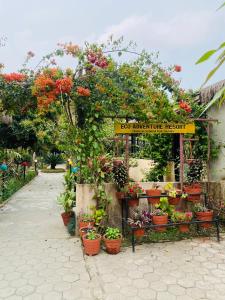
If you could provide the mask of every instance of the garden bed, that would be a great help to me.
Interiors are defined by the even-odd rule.
[[[0,198],[0,206],[2,206],[7,199],[9,199],[11,196],[25,185],[31,181],[37,175],[35,171],[33,170],[29,170],[26,174],[25,180],[24,180],[21,178],[13,178],[9,179],[3,193],[2,194]]]

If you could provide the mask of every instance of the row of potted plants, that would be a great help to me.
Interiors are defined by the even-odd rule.
[[[128,204],[132,207],[139,205],[139,196],[148,196],[148,203],[154,205],[159,204],[160,198],[162,196],[167,196],[170,204],[173,205],[178,205],[181,199],[185,199],[185,200],[197,203],[201,201],[201,194],[202,190],[200,186],[192,187],[187,187],[189,186],[184,187],[184,193],[180,190],[175,188],[171,183],[167,184],[164,188],[165,191],[164,194],[157,184],[154,184],[152,188],[144,190],[139,183],[130,183],[123,188],[124,189],[116,193],[118,200],[120,201],[127,196],[131,197]]]
[[[118,228],[108,227],[107,228],[104,235],[99,234],[96,229],[97,228],[91,227],[87,228],[89,229],[82,227],[84,228],[80,228],[80,235],[83,243],[84,249],[85,254],[90,255],[95,255],[99,253],[100,251],[101,245],[101,241],[103,241],[107,252],[110,254],[116,254],[120,252],[122,240],[122,236],[119,229]]]
[[[161,225],[165,225],[170,222],[175,223],[190,223],[194,216],[196,220],[201,221],[211,221],[213,217],[213,211],[208,209],[203,205],[199,203],[194,205],[193,212],[188,211],[186,212],[179,211],[175,211],[173,206],[170,205],[166,197],[160,197],[160,203],[157,205],[152,213],[150,213],[147,211],[140,211],[137,209],[134,211],[132,217],[128,218],[128,224],[133,227],[135,236],[140,236],[144,235],[144,231],[146,227],[151,224],[156,225],[155,230],[159,232],[165,232],[167,228],[166,226],[159,226]],[[180,232],[189,232],[189,224],[182,224],[178,226]],[[198,225],[203,228],[209,228],[213,225],[209,223],[202,223]]]

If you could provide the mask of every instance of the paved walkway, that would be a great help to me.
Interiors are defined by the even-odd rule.
[[[63,226],[59,213],[59,208],[56,203],[56,197],[63,190],[62,179],[62,174],[41,174],[39,177],[15,194],[11,201],[0,211],[0,299],[44,299],[55,300],[59,299],[100,300],[139,300],[144,299],[171,300],[214,299],[225,300],[225,241],[222,240],[220,244],[213,240],[207,239],[199,239],[170,243],[140,245],[136,247],[136,254],[131,253],[131,248],[123,248],[121,253],[115,256],[106,254],[103,250],[98,256],[92,257],[83,256],[79,239],[70,237]]]

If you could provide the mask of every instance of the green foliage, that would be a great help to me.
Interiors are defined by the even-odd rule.
[[[88,240],[94,240],[99,238],[99,234],[98,234],[93,230],[91,230],[87,232],[86,237]]]
[[[95,209],[94,212],[93,216],[95,223],[96,226],[101,226],[104,220],[106,219],[107,215],[105,210],[103,209]]]
[[[197,160],[193,162],[189,165],[189,168],[187,174],[187,181],[189,184],[194,183],[201,181],[202,177],[202,176],[204,173],[203,164],[201,160]]]
[[[72,190],[66,190],[63,194],[62,192],[58,198],[58,203],[63,206],[64,211],[66,212],[70,212],[72,209],[72,208],[74,205],[76,195],[74,191]]]
[[[105,235],[106,238],[112,240],[121,238],[121,233],[119,229],[117,228],[108,227],[106,230]]]
[[[45,158],[45,162],[49,164],[50,164],[51,168],[51,169],[55,169],[56,165],[60,163],[62,163],[63,160],[62,159],[61,155],[57,153],[50,153],[46,155]]]
[[[206,206],[200,203],[198,203],[194,205],[192,210],[194,211],[192,212],[205,212],[209,211],[209,209],[205,207]]]
[[[0,202],[3,202],[13,195],[16,192],[26,184],[32,180],[36,175],[35,171],[29,170],[26,175],[25,180],[24,180],[21,178],[13,178],[8,179],[5,185],[4,194],[2,188],[1,186],[0,195]]]
[[[158,209],[162,211],[164,213],[168,214],[168,216],[171,216],[173,214],[174,210],[174,206],[170,205],[168,201],[168,198],[166,197],[161,197],[160,199],[160,203],[156,205],[155,204],[156,209]]]
[[[118,190],[119,191],[123,190],[128,182],[128,175],[126,167],[125,168],[124,164],[120,164],[119,166],[114,166],[113,169],[113,178]]]

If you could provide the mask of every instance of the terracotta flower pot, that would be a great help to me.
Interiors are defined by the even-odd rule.
[[[161,194],[162,191],[158,189],[149,189],[147,190],[146,191],[146,195],[149,196],[160,196],[157,198],[148,198],[148,203],[151,204],[158,204],[160,202],[160,198]]]
[[[174,205],[174,206],[178,205],[180,201],[180,197],[179,196],[175,197],[170,197],[169,195],[168,200],[168,201],[170,205]]]
[[[144,228],[138,228],[134,230],[134,236],[137,237],[143,237],[145,232]]]
[[[139,199],[137,198],[137,194],[133,193],[130,193],[129,196],[130,197],[132,198],[128,200],[128,206],[133,207],[140,205],[139,204]]]
[[[124,201],[123,200],[126,195],[126,193],[124,192],[116,192],[116,196],[120,204],[122,202],[120,201]]]
[[[181,233],[185,233],[189,232],[190,228],[190,225],[186,224],[182,224],[184,225],[179,225],[179,230]]]
[[[70,218],[73,214],[73,212],[65,212],[61,213],[61,216],[63,220],[64,225],[67,226],[70,220]]]
[[[81,227],[79,230],[79,234],[81,238],[82,239],[84,235],[86,235],[88,231],[89,230],[93,230],[94,227],[89,227],[91,226],[87,227]]]
[[[199,202],[201,201],[201,197],[200,193],[202,193],[202,186],[201,188],[200,184],[193,184],[189,186],[184,186],[184,190],[188,195],[187,200],[193,202]],[[190,195],[192,194],[200,194],[198,195]]]
[[[90,256],[98,254],[100,251],[101,235],[99,234],[97,234],[97,238],[94,240],[90,240],[85,237],[88,235],[84,235],[83,237],[83,241],[84,249],[85,254],[90,255]]]
[[[196,214],[196,219],[199,221],[212,221],[213,217],[213,211],[207,211],[205,212],[198,212],[194,213]],[[211,227],[213,225],[210,223],[203,223],[198,225],[203,228],[207,228],[206,229]]]
[[[94,227],[94,221],[79,221],[79,229],[83,227]]]
[[[116,254],[120,252],[121,245],[122,241],[122,237],[121,237],[117,239],[111,240],[113,239],[107,239],[104,234],[103,239],[104,242],[106,247],[106,251],[110,254]]]
[[[161,216],[154,216],[152,217],[152,221],[154,225],[163,225],[168,223],[168,215],[165,215]],[[160,227],[155,227],[155,230],[159,232],[165,232],[167,228],[163,226],[163,227],[158,226]]]

